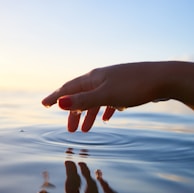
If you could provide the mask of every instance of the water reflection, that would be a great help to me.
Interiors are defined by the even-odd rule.
[[[81,177],[78,173],[78,169],[77,169],[79,166],[82,175],[84,178],[86,182],[85,193],[98,193],[97,181],[99,181],[100,184],[104,192],[105,193],[116,193],[116,192],[112,190],[112,189],[107,182],[103,179],[102,175],[102,171],[98,169],[95,173],[97,182],[93,177],[92,179],[91,173],[89,168],[85,162],[79,162],[77,167],[75,162],[69,160],[64,163],[66,170],[66,176],[65,187],[65,193],[78,193],[80,192],[81,184]],[[81,157],[85,157],[85,158],[89,156],[88,150],[86,149],[81,149],[79,153],[80,158]],[[66,157],[70,159],[73,154],[75,154],[73,148],[66,148],[68,149],[64,152],[70,157]]]
[[[85,157],[89,156],[88,150],[86,149],[82,149],[79,154],[81,157]]]
[[[65,192],[70,193],[75,193],[79,192],[79,191],[81,184],[81,180],[79,174],[78,176],[77,168],[74,162],[70,161],[66,161],[68,162],[65,162],[66,172],[66,176],[67,176],[65,184]]]
[[[81,188],[81,177],[79,173],[78,172],[78,166],[79,166],[81,173],[86,182],[86,186],[84,192],[85,193],[99,193],[97,182],[98,181],[101,186],[104,193],[116,193],[111,187],[108,183],[108,182],[103,179],[103,175],[101,170],[97,169],[95,173],[96,177],[96,181],[91,175],[91,172],[89,168],[85,162],[79,162],[77,167],[75,162],[68,160],[63,164],[65,165],[66,173],[66,178],[65,182],[64,191],[66,193],[79,193]],[[41,190],[37,193],[48,193],[47,189],[52,189],[57,187],[49,181],[49,173],[46,171],[42,172],[42,173],[44,180],[43,185],[42,183]]]
[[[44,188],[55,188],[55,185],[49,182],[49,173],[46,171],[45,170],[42,174],[44,179],[44,182],[41,187]]]
[[[76,164],[72,161],[65,161],[65,165],[67,178],[65,182],[65,193],[78,193],[80,192],[81,184],[81,178],[79,174],[78,173]],[[94,178],[92,178],[90,170],[86,163],[82,162],[79,162],[78,164],[81,171],[82,176],[85,178],[86,182],[85,193],[96,193],[100,192],[98,190],[97,184]],[[102,172],[99,170],[97,170],[96,173],[96,177],[99,182],[104,192],[105,193],[116,193],[110,186],[103,178],[102,176]]]
[[[81,149],[79,154],[81,158],[82,157],[86,157],[89,156],[88,150],[86,149]],[[69,157],[74,154],[76,154],[72,151],[75,149],[71,148],[66,148],[68,149],[64,152],[68,155],[69,155]]]
[[[104,193],[116,193],[111,187],[108,182],[104,180],[102,171],[99,169],[96,170],[94,174],[95,177],[92,177],[92,174],[86,162],[81,161],[76,164],[73,160],[73,155],[78,154],[80,158],[86,158],[90,155],[89,154],[87,149],[83,149],[79,150],[76,154],[74,148],[68,147],[65,152],[67,155],[66,160],[64,163],[66,174],[66,178],[64,184],[64,192],[67,193],[80,193],[84,188],[84,193],[99,193],[98,185],[100,185]],[[47,171],[43,171],[42,174],[43,179],[43,183],[41,186],[41,190],[37,193],[47,193],[49,192],[56,187],[53,183],[50,182],[49,176],[49,172]],[[83,183],[82,183],[82,179],[84,179],[86,183]],[[83,184],[85,184],[85,187],[83,187],[82,188]]]
[[[40,192],[38,193],[48,193],[47,190],[47,189],[51,189],[55,188],[55,185],[49,182],[49,173],[47,171],[43,171],[42,174],[44,181],[41,187],[42,188]]]

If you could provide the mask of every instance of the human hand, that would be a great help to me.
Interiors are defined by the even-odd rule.
[[[95,69],[88,73],[72,80],[66,83],[60,88],[47,97],[41,103],[46,106],[51,106],[58,102],[59,107],[64,110],[68,110],[70,112],[68,118],[68,130],[72,132],[76,131],[80,120],[81,112],[87,110],[84,121],[81,128],[83,132],[89,131],[93,124],[101,106],[106,106],[102,119],[105,121],[109,120],[114,113],[116,109],[120,109],[140,105],[152,101],[160,101],[160,99],[177,99],[190,106],[194,104],[193,98],[194,96],[194,90],[193,86],[194,78],[193,74],[194,70],[194,66],[193,63],[179,62],[174,61],[170,62],[145,62],[122,64]]]
[[[89,131],[93,124],[101,106],[106,106],[102,119],[105,121],[109,120],[115,111],[115,109],[122,109],[119,107],[129,107],[138,105],[154,100],[156,96],[154,92],[155,80],[157,75],[153,74],[154,73],[152,68],[154,64],[150,63],[132,63],[128,64],[123,64],[101,68],[95,69],[88,73],[84,75],[74,79],[66,83],[60,88],[47,97],[42,101],[43,105],[47,106],[51,106],[58,102],[59,107],[64,110],[68,110],[70,111],[68,119],[68,130],[72,132],[76,131],[79,123],[80,117],[82,111],[87,110],[84,121],[82,125],[81,130],[85,132]]]

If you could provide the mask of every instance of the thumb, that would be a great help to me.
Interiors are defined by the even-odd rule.
[[[67,95],[59,98],[58,100],[58,104],[61,109],[66,110],[86,110],[94,107],[98,107],[104,105],[106,105],[105,98],[106,98],[105,93],[106,92],[101,92],[100,89],[95,89],[93,90],[92,90],[75,94],[71,95]]]

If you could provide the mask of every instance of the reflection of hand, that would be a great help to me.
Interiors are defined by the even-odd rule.
[[[70,161],[66,161],[65,163],[67,178],[65,185],[65,192],[68,193],[78,193],[80,188],[81,183],[81,179],[77,172],[77,168],[74,162]],[[82,174],[86,180],[87,183],[85,193],[91,193],[89,192],[98,193],[98,190],[95,182],[92,178],[90,174],[89,168],[88,168],[86,164],[81,162],[79,164]]]
[[[43,171],[45,172],[42,172],[42,175],[44,179],[44,182],[41,187],[42,189],[42,190],[38,192],[40,193],[48,193],[46,189],[56,188],[55,187],[55,185],[49,182],[49,173],[47,171]]]
[[[85,190],[85,193],[92,193],[90,192],[94,193],[98,193],[98,191],[96,183],[92,177],[91,177],[89,168],[88,168],[86,164],[82,162],[79,163],[79,164],[82,174],[84,177],[87,183],[87,186]]]
[[[68,193],[79,193],[79,191],[81,183],[81,179],[77,172],[77,169],[75,163],[71,161],[66,161],[65,164],[67,177],[65,185],[65,192]],[[91,176],[90,170],[89,169],[85,162],[80,162],[79,165],[81,172],[86,181],[86,186],[85,193],[98,193],[98,189],[95,181]],[[107,182],[106,182],[102,179],[102,175],[101,174],[101,179],[98,179],[105,193],[115,193],[110,187]]]
[[[60,107],[65,110],[70,110],[68,121],[68,130],[73,132],[77,129],[80,117],[79,113],[74,112],[78,110],[88,110],[82,125],[82,131],[87,132],[92,126],[96,116],[99,110],[100,106],[107,106],[103,116],[103,120],[107,120],[111,117],[115,110],[115,108],[110,108],[110,106],[116,107],[130,107],[139,105],[162,98],[173,99],[179,100],[191,106],[194,105],[194,64],[187,62],[170,62],[146,62],[123,64],[96,69],[87,74],[74,79],[66,83],[59,89],[42,101],[45,106],[50,106],[54,104],[58,101]]]
[[[96,174],[96,178],[100,183],[105,193],[116,193],[116,192],[112,190],[108,183],[103,179],[102,175],[102,171],[98,169],[95,173]]]
[[[67,177],[65,185],[65,192],[68,193],[79,193],[79,189],[81,184],[81,180],[79,175],[78,175],[76,166],[74,162],[70,161],[66,161],[65,164]]]

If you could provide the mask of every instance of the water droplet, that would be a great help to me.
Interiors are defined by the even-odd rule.
[[[76,115],[80,115],[82,112],[82,110],[77,109],[79,110],[71,110],[71,114],[72,113]]]
[[[106,124],[107,124],[108,120],[103,120],[103,123]]]
[[[119,111],[123,111],[128,107],[114,107]]]

